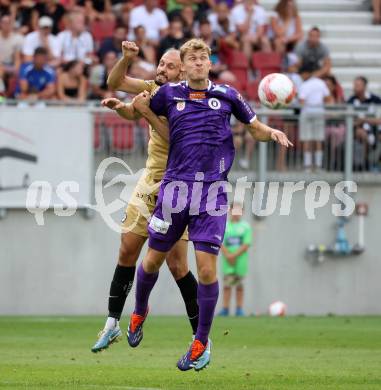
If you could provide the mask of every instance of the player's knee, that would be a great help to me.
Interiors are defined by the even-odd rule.
[[[167,264],[169,269],[175,280],[178,280],[184,277],[189,271],[188,267],[186,263],[177,258],[167,256]]]
[[[212,265],[208,264],[203,265],[199,266],[198,273],[199,278],[201,283],[206,284],[212,283],[214,282],[216,278],[216,274],[215,269]]]
[[[130,267],[135,266],[140,252],[140,246],[136,245],[134,245],[126,239],[122,237],[122,238],[119,251],[119,257],[118,261],[119,265],[126,267]]]

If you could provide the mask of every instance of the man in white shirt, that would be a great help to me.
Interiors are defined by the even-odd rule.
[[[58,41],[59,52],[63,62],[66,62],[74,60],[78,60],[83,62],[86,64],[91,64],[93,60],[94,43],[91,34],[85,30],[85,17],[82,13],[76,12],[72,12],[69,16],[69,24],[68,29],[59,33],[57,37]]]
[[[53,25],[53,21],[50,17],[46,16],[42,16],[39,20],[38,24],[39,28],[38,31],[34,31],[26,35],[23,46],[22,53],[24,56],[24,62],[32,62],[35,50],[39,47],[43,47],[48,50],[49,61],[49,65],[54,66],[58,66],[60,61],[60,49],[58,45],[57,39],[58,38],[51,33]]]
[[[129,40],[135,40],[134,29],[139,26],[143,26],[145,29],[147,38],[150,42],[156,46],[158,45],[160,39],[166,36],[168,32],[168,27],[169,25],[167,17],[163,10],[159,9],[157,6],[157,0],[145,0],[144,4],[140,6],[133,8],[130,15],[130,24]]]
[[[243,49],[249,59],[253,51],[253,46],[263,51],[271,51],[270,43],[265,33],[265,25],[267,24],[268,20],[267,14],[264,8],[256,4],[255,5],[255,0],[244,0],[243,4],[236,5],[232,10],[231,17],[234,27],[242,37],[243,45]]]
[[[21,61],[20,54],[23,43],[23,36],[13,31],[14,23],[9,15],[3,15],[0,19],[0,67],[2,64],[3,71],[5,76],[9,76],[17,74]]]
[[[216,5],[215,12],[209,14],[208,19],[210,23],[212,31],[215,36],[219,38],[226,37],[227,35],[235,33],[236,29],[231,16],[229,8],[226,2],[221,2]]]
[[[322,169],[323,157],[323,151],[322,144],[325,139],[325,127],[324,104],[328,102],[330,94],[325,82],[321,79],[314,76],[312,68],[301,68],[301,74],[303,81],[299,88],[298,95],[302,107],[299,119],[299,140],[303,143],[304,161],[304,167],[306,171],[310,171],[314,166],[318,169]],[[312,154],[313,146],[315,146],[314,161],[314,165],[312,159]]]

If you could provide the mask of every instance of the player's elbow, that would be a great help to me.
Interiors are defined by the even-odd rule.
[[[115,91],[117,90],[119,86],[119,82],[111,77],[109,76],[108,75],[107,81],[107,85],[110,90]]]

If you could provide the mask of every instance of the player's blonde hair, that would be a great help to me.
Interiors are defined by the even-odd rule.
[[[210,57],[211,53],[211,50],[209,46],[201,39],[196,39],[196,38],[188,41],[183,44],[180,48],[180,55],[181,61],[183,61],[185,56],[189,51],[202,50],[206,51]]]

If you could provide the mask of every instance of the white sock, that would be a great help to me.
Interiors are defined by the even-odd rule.
[[[116,318],[110,317],[108,317],[106,321],[105,328],[103,329],[108,330],[115,329],[113,328],[119,327],[119,322]]]
[[[315,151],[314,159],[315,157],[315,163],[316,167],[320,168],[322,167],[323,157],[323,151],[319,150],[321,151]]]
[[[312,153],[310,151],[306,151],[305,153],[304,151],[304,166],[305,168],[310,167],[311,167],[312,163]]]

